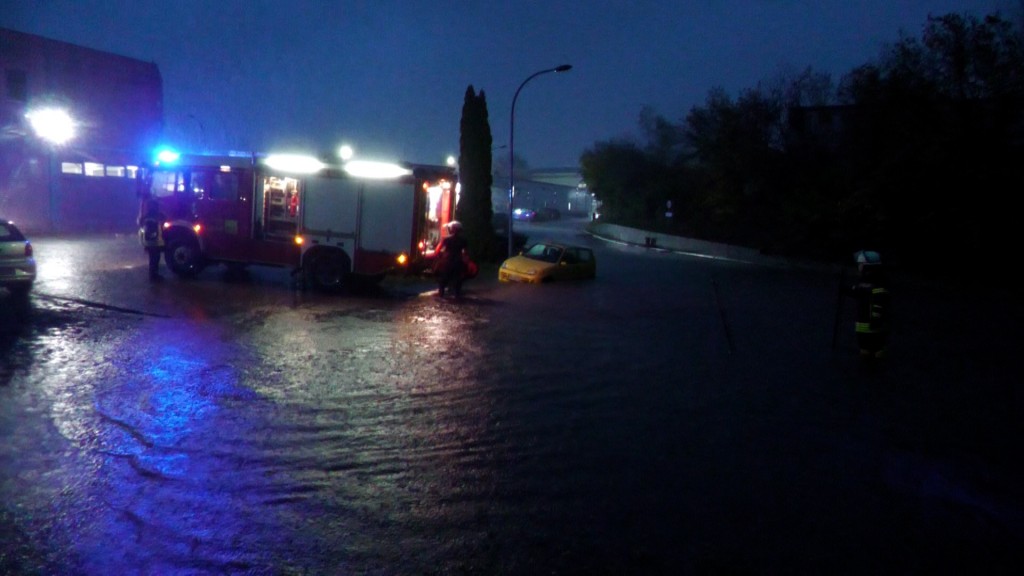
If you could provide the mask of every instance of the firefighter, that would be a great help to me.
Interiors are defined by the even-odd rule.
[[[148,256],[149,279],[156,280],[161,278],[159,271],[160,258],[164,248],[164,242],[162,230],[166,217],[161,211],[157,199],[149,198],[144,202],[144,206],[138,220],[140,242]]]
[[[885,270],[882,264],[880,255],[876,252],[863,250],[855,253],[854,257],[858,266],[859,278],[857,283],[849,289],[855,300],[857,308],[855,323],[855,331],[861,356],[867,359],[880,358],[885,355],[885,349],[890,329],[890,298]]]
[[[447,288],[451,286],[455,298],[461,298],[461,292],[466,270],[465,260],[468,243],[463,234],[463,227],[461,223],[453,220],[446,226],[449,234],[442,242],[439,249],[439,257],[438,296],[444,297]]]

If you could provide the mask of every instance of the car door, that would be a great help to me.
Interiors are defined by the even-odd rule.
[[[592,252],[588,249],[576,247],[567,248],[563,257],[565,264],[562,268],[566,278],[577,279],[582,279],[592,277],[593,271],[593,257]]]

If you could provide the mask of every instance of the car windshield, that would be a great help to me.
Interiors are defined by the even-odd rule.
[[[11,224],[0,222],[0,241],[22,241],[25,239],[18,229]]]
[[[523,255],[529,258],[553,263],[557,263],[562,255],[563,249],[562,247],[543,244],[535,244],[526,250]]]

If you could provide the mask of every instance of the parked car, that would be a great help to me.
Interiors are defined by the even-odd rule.
[[[557,280],[592,279],[596,276],[596,262],[592,249],[584,247],[547,242],[541,242],[528,247],[518,255],[504,261],[499,269],[499,281],[508,282],[542,283]]]
[[[529,209],[517,208],[513,210],[513,218],[514,220],[531,222],[535,220],[538,214],[533,210]]]
[[[0,287],[5,288],[16,296],[24,296],[30,291],[36,278],[36,264],[31,243],[13,223],[0,217]]]

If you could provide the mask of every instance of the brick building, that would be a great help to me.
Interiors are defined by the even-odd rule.
[[[118,232],[134,230],[137,205],[133,180],[139,165],[159,140],[163,122],[162,78],[155,64],[0,27],[0,217],[11,219],[31,233]],[[73,121],[74,137],[58,145],[40,136],[29,120],[31,112],[45,108],[64,110]]]

